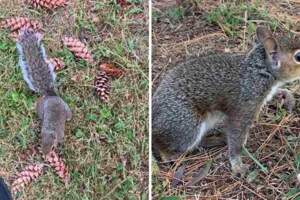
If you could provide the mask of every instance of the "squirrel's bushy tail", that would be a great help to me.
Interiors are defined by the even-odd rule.
[[[19,36],[17,43],[17,48],[19,55],[19,64],[22,70],[23,77],[30,89],[34,91],[43,95],[56,96],[54,83],[55,79],[54,66],[48,61],[45,50],[41,42],[42,36],[41,34],[29,29],[22,29]]]

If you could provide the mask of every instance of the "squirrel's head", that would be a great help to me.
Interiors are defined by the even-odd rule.
[[[262,44],[265,50],[267,62],[270,64],[271,68],[277,75],[280,80],[285,81],[289,81],[300,78],[300,38],[295,36],[291,37],[283,37],[276,39],[268,28],[259,26],[256,30],[257,37],[258,41]]]
[[[51,151],[54,146],[56,146],[56,141],[57,143],[56,136],[56,135],[54,131],[50,131],[48,130],[46,131],[42,130],[42,152],[43,152],[45,156],[46,155]]]

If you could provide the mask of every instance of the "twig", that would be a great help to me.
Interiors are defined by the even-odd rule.
[[[281,127],[282,125],[283,124],[287,121],[289,120],[289,116],[288,116],[284,118],[280,121],[280,122],[278,127],[276,127],[264,142],[257,150],[256,152],[260,151],[261,149],[265,147],[266,143],[268,143],[271,139]]]
[[[259,194],[255,192],[255,191],[243,184],[241,184],[241,186],[252,192],[252,193],[265,200],[267,200],[267,198],[263,196],[262,196]]]
[[[295,130],[300,130],[300,128],[287,126],[282,125],[278,124],[264,123],[260,122],[262,123],[258,123],[256,124],[267,126],[271,126],[283,128],[287,128]]]
[[[264,166],[250,153],[246,147],[243,147],[243,151],[258,165],[260,167],[261,171],[265,173],[266,175],[268,173],[268,169]]]

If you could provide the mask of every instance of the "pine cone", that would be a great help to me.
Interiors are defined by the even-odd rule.
[[[51,58],[47,61],[53,64],[54,66],[54,70],[57,71],[58,71],[62,70],[65,66],[64,62],[60,59],[58,58]]]
[[[49,164],[55,171],[57,175],[61,178],[66,185],[69,183],[70,179],[70,175],[67,168],[64,163],[62,159],[58,155],[55,151],[51,151],[45,156],[44,157],[45,159]]]
[[[72,52],[73,52],[76,57],[81,58],[87,61],[88,62],[92,63],[93,61],[92,55],[90,51],[87,48],[84,43],[75,38],[69,37],[64,37],[63,40],[63,44]]]
[[[116,67],[112,64],[111,64],[103,63],[105,64],[101,64],[99,68],[101,69],[99,70],[105,71],[107,75],[111,76],[112,77],[118,78],[122,76],[124,73],[124,71]]]
[[[23,188],[30,183],[35,180],[40,176],[42,175],[44,165],[42,164],[32,164],[34,165],[30,165],[24,168],[24,170],[17,174],[15,179],[12,184],[12,189],[13,193],[20,191]]]
[[[66,1],[67,0],[27,0],[24,2],[30,4],[35,8],[40,7],[44,8],[49,9],[49,10],[54,9],[61,6],[65,6],[67,4]]]
[[[22,28],[26,28],[31,29],[35,31],[40,31],[42,27],[42,24],[39,22],[35,20],[30,19],[26,17],[13,17],[1,21],[0,26],[3,28],[11,29],[9,30],[13,32],[15,31],[19,31]]]
[[[95,76],[94,85],[96,94],[103,102],[107,103],[109,99],[109,95],[111,88],[111,81],[109,77],[105,71],[101,71],[101,69],[97,74],[96,78]]]

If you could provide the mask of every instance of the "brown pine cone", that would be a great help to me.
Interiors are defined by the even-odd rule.
[[[75,38],[69,37],[64,37],[62,41],[63,41],[63,44],[77,57],[86,60],[88,62],[93,63],[93,58],[91,53],[87,48],[84,43],[83,43],[79,40]]]
[[[58,58],[50,58],[48,61],[54,65],[54,69],[55,71],[59,71],[63,69],[65,66],[64,62],[60,59]]]
[[[22,28],[26,28],[31,29],[35,31],[40,31],[42,28],[42,24],[39,22],[35,20],[30,19],[26,17],[13,17],[1,21],[0,25],[2,28],[6,28],[13,32],[18,31]]]
[[[109,96],[111,88],[111,80],[110,78],[105,71],[100,70],[97,74],[94,81],[94,85],[96,94],[100,99],[101,100],[106,103],[109,99]]]
[[[67,4],[66,0],[27,0],[24,2],[30,4],[35,8],[39,7],[43,8],[50,9],[48,10],[54,9],[61,6],[65,6]]]
[[[14,193],[19,191],[27,185],[35,180],[40,176],[42,175],[44,165],[42,164],[32,164],[34,165],[30,165],[24,168],[24,170],[17,174],[12,184],[12,192]]]
[[[63,161],[55,151],[50,151],[44,158],[55,171],[57,175],[61,178],[67,186],[70,180],[70,175],[67,168],[64,163]]]

